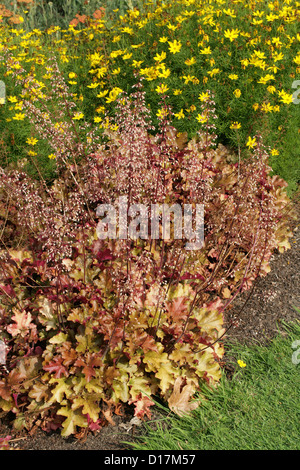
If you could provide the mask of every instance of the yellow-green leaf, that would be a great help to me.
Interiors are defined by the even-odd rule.
[[[62,429],[61,434],[64,438],[75,433],[77,429],[77,426],[82,427],[87,427],[87,418],[82,415],[81,411],[77,410],[73,410],[67,406],[60,408],[57,412],[58,415],[65,416],[66,418],[64,422],[62,424],[63,429]]]

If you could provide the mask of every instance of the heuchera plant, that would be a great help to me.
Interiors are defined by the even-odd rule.
[[[1,168],[0,197],[1,211],[0,286],[0,338],[6,349],[6,362],[1,367],[0,390],[0,409],[15,414],[14,426],[18,429],[40,426],[45,430],[62,428],[62,436],[80,433],[81,429],[96,431],[112,419],[114,413],[121,413],[123,403],[133,405],[136,417],[150,416],[154,396],[161,396],[173,410],[182,410],[182,396],[186,401],[186,410],[194,406],[187,403],[200,389],[204,381],[215,387],[221,376],[220,362],[224,353],[221,341],[224,332],[224,313],[239,292],[249,289],[256,278],[269,272],[269,259],[275,249],[282,251],[288,248],[290,203],[284,191],[286,184],[276,176],[271,177],[267,153],[258,137],[253,159],[236,164],[228,163],[226,148],[215,145],[214,124],[214,103],[211,94],[205,104],[206,124],[196,138],[184,145],[169,121],[171,111],[166,108],[159,131],[154,133],[140,81],[131,96],[121,95],[117,115],[113,123],[107,118],[103,139],[86,152],[86,146],[77,147],[79,135],[70,118],[66,88],[61,77],[55,82],[61,93],[60,123],[65,108],[65,140],[55,129],[55,114],[47,113],[30,98],[30,84],[25,89],[24,105],[29,109],[37,133],[44,134],[45,130],[57,157],[57,180],[50,186],[43,181],[34,181],[20,170]],[[129,204],[204,204],[204,244],[200,250],[185,250],[186,240],[176,239],[145,239],[98,239],[96,207],[103,203],[115,204],[120,196],[126,196]],[[88,130],[89,144],[93,131]]]

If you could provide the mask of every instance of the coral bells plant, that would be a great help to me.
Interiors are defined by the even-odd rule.
[[[270,176],[267,153],[258,137],[252,161],[241,161],[239,166],[227,163],[227,149],[214,145],[214,102],[208,91],[202,127],[196,138],[183,146],[170,122],[171,110],[162,107],[159,133],[154,134],[141,82],[137,82],[133,95],[120,94],[115,121],[107,117],[102,141],[91,151],[78,155],[77,134],[73,134],[75,142],[65,140],[68,149],[58,154],[58,178],[52,186],[32,180],[18,169],[2,168],[0,185],[1,221],[0,284],[0,338],[6,349],[6,361],[1,367],[0,392],[0,408],[15,415],[14,425],[18,429],[39,426],[46,431],[60,428],[63,436],[98,430],[113,419],[113,413],[122,413],[123,404],[132,404],[136,417],[150,416],[154,397],[159,395],[176,413],[187,411],[198,405],[191,401],[205,381],[215,387],[221,376],[220,362],[224,352],[221,340],[225,333],[223,320],[226,310],[239,292],[250,288],[256,278],[267,274],[272,251],[288,249],[290,203],[285,194],[285,184],[280,178]],[[171,237],[154,237],[148,226],[142,236],[120,237],[120,226],[115,237],[99,237],[99,207],[105,203],[117,211],[120,197],[124,202],[128,222],[136,222],[136,215],[131,212],[132,203],[152,208],[151,204],[204,206],[204,243],[197,249],[186,249],[186,239],[174,237],[175,218],[171,219]],[[52,122],[47,135],[54,147],[61,148],[60,134],[48,134],[56,125]],[[31,109],[33,117],[40,116],[36,102],[23,103]],[[67,105],[66,114],[59,117],[60,122],[70,123]],[[36,130],[45,129],[42,122],[36,121]],[[141,223],[136,223],[136,234],[141,234]],[[44,119],[52,119],[49,112]]]

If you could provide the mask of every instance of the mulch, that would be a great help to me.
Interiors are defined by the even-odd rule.
[[[296,206],[298,218],[294,225],[294,235],[290,241],[291,248],[282,254],[274,253],[271,262],[271,272],[264,277],[257,280],[250,297],[248,292],[243,293],[235,302],[233,307],[226,315],[225,326],[229,327],[226,337],[229,341],[236,340],[243,344],[254,344],[267,345],[275,335],[285,330],[281,326],[283,322],[289,323],[300,319],[300,315],[296,308],[300,309],[300,205],[298,202]],[[7,418],[0,418],[0,437],[11,435],[11,449],[26,450],[81,450],[124,451],[131,448],[124,442],[133,442],[141,432],[142,427],[131,423],[133,416],[133,410],[129,406],[124,408],[124,415],[114,417],[115,426],[109,425],[103,428],[95,434],[91,433],[80,439],[74,437],[62,438],[59,431],[45,433],[39,429],[32,435],[23,432],[17,433],[10,427]],[[230,364],[226,364],[226,352],[225,355],[225,368],[230,376],[231,371]],[[159,416],[154,411],[150,424]]]

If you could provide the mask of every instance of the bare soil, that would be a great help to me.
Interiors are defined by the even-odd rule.
[[[282,322],[292,322],[300,319],[300,315],[295,308],[300,308],[300,203],[297,204],[298,219],[294,225],[294,235],[291,241],[291,248],[282,254],[274,253],[271,263],[271,272],[263,278],[258,279],[249,298],[249,292],[242,293],[226,316],[225,326],[229,327],[226,335],[227,341],[236,340],[244,344],[256,344],[267,345],[274,336],[283,331]],[[103,428],[95,434],[91,433],[79,439],[73,437],[61,438],[59,430],[48,434],[38,429],[35,433],[17,433],[10,427],[8,418],[0,418],[0,437],[11,436],[11,448],[21,450],[81,450],[124,451],[131,448],[126,442],[134,441],[137,435],[141,433],[142,426],[131,425],[130,422],[133,417],[133,409],[126,406],[122,415],[114,418],[115,425],[109,425]],[[230,363],[226,363],[226,353],[225,356],[225,369],[229,376],[232,371]],[[159,416],[154,411],[150,424]],[[226,338],[224,342],[226,350]]]

